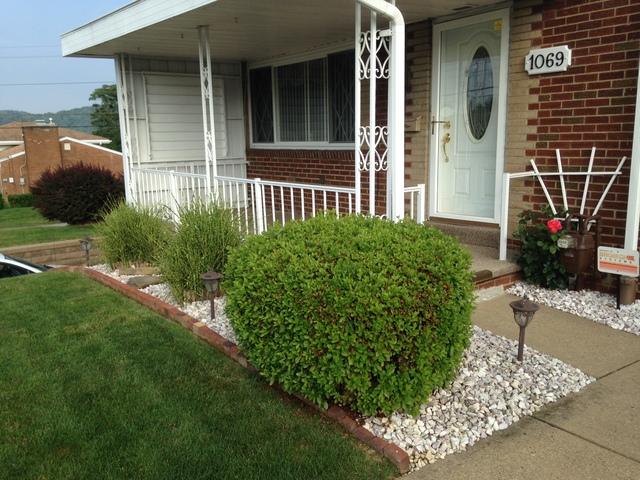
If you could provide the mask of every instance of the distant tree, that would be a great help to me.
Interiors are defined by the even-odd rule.
[[[108,147],[121,152],[121,142],[118,111],[118,105],[116,85],[104,85],[93,91],[89,98],[92,102],[99,101],[101,103],[93,103],[94,110],[91,114],[91,123],[95,134],[112,140]]]

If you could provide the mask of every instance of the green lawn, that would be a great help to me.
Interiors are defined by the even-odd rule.
[[[362,446],[329,421],[285,400],[264,383],[183,329],[116,293],[77,274],[50,272],[0,281],[0,478],[93,479],[382,479],[394,477],[395,469],[385,460]]]
[[[5,208],[0,211],[0,248],[14,246],[48,242],[81,238],[90,235],[94,235],[94,225],[69,226],[71,225],[59,226],[43,218],[37,211],[31,208]]]

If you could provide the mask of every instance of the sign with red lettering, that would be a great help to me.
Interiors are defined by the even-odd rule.
[[[608,273],[630,277],[638,277],[640,274],[640,257],[638,251],[607,247],[598,247],[598,270],[604,273]]]

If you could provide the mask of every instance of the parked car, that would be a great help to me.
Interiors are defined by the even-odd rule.
[[[40,273],[50,269],[51,267],[47,265],[40,265],[21,259],[0,253],[0,279],[35,273]]]

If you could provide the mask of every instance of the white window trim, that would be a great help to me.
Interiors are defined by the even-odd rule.
[[[345,51],[353,48],[353,41],[313,51],[309,53],[286,56],[270,61],[266,60],[249,64],[246,73],[246,81],[248,96],[248,107],[249,145],[251,149],[264,150],[352,150],[355,141],[347,142],[312,141],[306,142],[287,142],[278,140],[279,133],[276,68],[282,66],[322,59],[328,59],[329,55]],[[274,143],[255,142],[253,138],[252,97],[250,77],[250,71],[267,67],[271,68],[272,82],[271,81],[272,95],[273,129]],[[328,63],[325,68],[326,112],[325,128],[328,137],[330,128],[329,119],[328,72]]]

